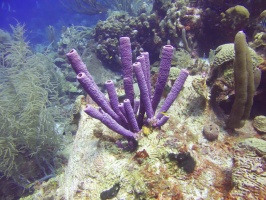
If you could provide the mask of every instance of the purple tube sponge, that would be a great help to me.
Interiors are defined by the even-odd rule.
[[[99,120],[109,128],[114,131],[127,138],[134,139],[135,141],[135,134],[130,131],[126,129],[115,121],[115,120],[101,109],[101,108],[98,110],[95,108],[89,105],[88,104],[84,110],[85,112],[86,113],[92,117],[97,119]]]
[[[183,69],[182,69],[178,77],[175,81],[174,84],[171,89],[165,100],[156,117],[156,118],[160,120],[164,115],[162,114],[166,112],[168,112],[167,111],[173,103],[176,98],[181,90],[186,80],[189,73],[187,70]]]
[[[162,54],[161,59],[159,73],[156,84],[154,94],[152,101],[152,107],[154,111],[155,111],[160,101],[165,86],[168,78],[171,66],[171,62],[174,50],[174,47],[170,45],[165,45],[162,50]]]
[[[67,55],[68,58],[73,68],[77,74],[77,78],[81,85],[91,98],[97,103],[100,108],[97,109],[89,105],[87,105],[84,111],[90,116],[99,120],[110,129],[125,137],[128,142],[128,146],[124,148],[131,150],[136,150],[138,143],[136,139],[137,134],[140,130],[143,124],[148,124],[151,126],[160,128],[170,117],[164,114],[170,107],[179,93],[188,75],[188,71],[183,69],[175,82],[171,90],[155,118],[155,112],[159,103],[169,75],[174,48],[170,44],[163,47],[158,79],[157,80],[153,97],[151,93],[152,89],[150,77],[150,68],[149,55],[146,51],[136,58],[138,62],[132,64],[132,55],[130,39],[127,37],[120,37],[120,52],[122,65],[124,86],[126,97],[123,104],[119,102],[114,83],[110,80],[105,83],[109,98],[109,101],[97,86],[82,60],[75,49],[71,50]],[[140,91],[140,100],[134,99],[133,78],[133,72],[134,70]],[[120,141],[120,146],[124,147],[123,142]]]
[[[87,77],[85,73],[82,72],[77,75],[77,78],[80,83],[86,92],[89,94],[93,101],[94,101],[106,112],[111,116],[118,122],[120,123],[120,119],[118,115],[112,110],[108,101],[104,96],[97,86],[95,86],[94,81],[91,79]]]
[[[149,97],[148,90],[145,80],[144,74],[142,70],[142,68],[140,62],[135,62],[133,65],[133,66],[136,76],[139,88],[140,89],[141,101],[143,101],[143,102],[147,116],[148,118],[152,118],[154,116],[154,112],[152,108],[151,101]]]

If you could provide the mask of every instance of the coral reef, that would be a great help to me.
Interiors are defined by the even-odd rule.
[[[253,4],[246,2],[242,2],[241,5],[236,5],[237,1],[228,2],[223,4],[222,1],[217,2],[211,1],[182,1],[170,2],[157,0],[153,2],[153,13],[145,11],[133,16],[131,11],[127,12],[121,11],[109,12],[109,16],[106,21],[99,21],[96,26],[93,34],[95,40],[98,44],[96,50],[98,58],[109,68],[117,70],[121,69],[119,58],[118,41],[119,37],[124,36],[130,37],[133,45],[132,50],[136,56],[143,50],[150,52],[150,58],[152,63],[158,60],[161,46],[170,43],[176,48],[184,48],[194,57],[207,55],[210,49],[228,42],[232,42],[236,33],[244,28],[248,30],[246,32],[250,38],[257,27],[254,14],[263,11],[263,7],[260,1]],[[135,8],[132,11],[143,6],[138,0],[130,5]],[[145,2],[148,4],[143,7],[151,7],[151,2]],[[252,26],[245,26],[251,21]],[[69,42],[65,38],[64,42]],[[140,5],[134,5],[135,3]],[[260,9],[254,9],[255,7]]]
[[[157,61],[160,53],[161,45],[170,44],[176,48],[186,48],[193,56],[197,56],[196,43],[194,38],[195,36],[194,32],[200,25],[200,14],[201,10],[193,7],[189,7],[184,3],[182,4],[166,2],[160,2],[154,1],[153,14],[143,13],[137,17],[132,17],[124,13],[109,16],[106,21],[99,21],[96,26],[94,36],[95,40],[98,44],[97,49],[97,54],[100,59],[110,67],[116,67],[119,63],[118,38],[121,36],[126,36],[131,38],[132,46],[132,50],[134,53],[134,57],[137,57],[143,49],[148,52],[150,52],[150,58],[151,62]],[[161,9],[166,9],[165,11],[161,12]]]
[[[172,1],[162,0],[132,1],[124,0],[107,1],[97,0],[91,1],[67,0],[71,9],[89,14],[107,12],[108,17],[106,21],[99,21],[95,28],[71,25],[63,27],[60,40],[56,42],[56,27],[48,26],[49,45],[47,48],[40,44],[34,48],[42,53],[33,53],[25,39],[23,26],[12,27],[14,33],[12,37],[0,29],[0,92],[5,95],[0,96],[0,196],[9,199],[17,199],[26,194],[34,193],[22,199],[26,200],[39,199],[185,199],[264,199],[266,188],[265,170],[266,141],[266,106],[265,11],[264,1],[234,0],[184,0]],[[110,5],[108,12],[105,5]],[[83,24],[89,21],[84,19]]]

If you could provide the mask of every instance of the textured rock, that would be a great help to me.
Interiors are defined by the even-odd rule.
[[[240,142],[239,145],[240,146],[248,149],[253,150],[258,154],[261,156],[266,155],[266,141],[261,139],[255,138],[249,138],[247,139],[246,139]]]
[[[206,79],[205,78],[197,77],[194,79],[193,80],[192,84],[194,91],[195,89],[195,92],[205,99],[207,100],[209,99],[209,95],[208,90],[206,83]]]
[[[254,138],[249,138],[242,141],[236,145],[234,153],[234,162],[232,178],[233,178],[233,182],[235,186],[230,193],[230,199],[263,199],[266,195],[266,186],[265,165],[266,145],[266,141],[260,139]]]
[[[253,121],[253,125],[255,129],[262,133],[266,133],[266,117],[264,116],[258,116],[256,117],[255,117]]]

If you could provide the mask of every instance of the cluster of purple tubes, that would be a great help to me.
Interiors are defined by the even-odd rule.
[[[137,58],[137,62],[132,63],[132,55],[130,38],[126,37],[120,37],[120,52],[122,65],[124,86],[126,99],[120,104],[113,81],[111,80],[106,81],[105,85],[109,96],[109,101],[98,87],[75,49],[71,50],[67,55],[72,67],[76,73],[78,80],[84,89],[100,108],[98,109],[88,104],[84,111],[90,116],[99,120],[109,128],[125,137],[129,143],[135,146],[137,143],[136,138],[143,125],[146,124],[155,127],[162,127],[170,117],[165,114],[168,110],[180,92],[189,73],[186,69],[182,69],[179,75],[159,110],[156,112],[159,103],[169,75],[171,65],[171,61],[174,51],[173,45],[165,45],[162,50],[162,53],[159,72],[156,84],[153,93],[152,90],[150,75],[150,64],[148,52],[144,52],[139,56]],[[135,99],[133,84],[133,71],[134,71],[140,91],[140,99]]]

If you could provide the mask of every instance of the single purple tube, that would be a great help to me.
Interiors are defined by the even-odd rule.
[[[136,115],[139,109],[140,104],[140,100],[139,99],[135,99],[134,102],[134,106],[133,111],[134,109],[134,114]]]
[[[160,119],[158,120],[156,126],[159,127],[163,126],[168,120],[169,118],[169,116],[165,116],[165,115]]]
[[[94,101],[107,113],[112,117],[119,123],[121,122],[119,117],[112,109],[108,101],[96,85],[95,85],[93,80],[87,77],[85,73],[83,72],[82,72],[77,75],[77,78],[80,83],[86,92],[89,94],[93,101]]]
[[[120,40],[120,51],[122,67],[123,76],[126,98],[128,98],[130,100],[132,107],[134,103],[134,97],[133,78],[133,74],[132,59],[132,55],[130,38],[128,37],[120,37],[119,42]]]
[[[147,86],[145,82],[145,78],[142,70],[140,62],[135,62],[133,65],[134,70],[136,75],[137,80],[140,91],[141,98],[139,99],[142,101],[145,108],[146,113],[148,118],[152,118],[154,116],[154,112],[152,108],[151,101],[149,97],[148,90]]]
[[[132,107],[134,104],[134,92],[133,83],[132,79],[128,78],[123,78],[124,84],[124,91],[125,89],[126,98],[130,100]]]
[[[92,77],[88,70],[87,69],[86,65],[83,62],[81,58],[75,49],[73,49],[68,53],[66,55],[72,67],[76,74],[78,74],[82,72],[83,72],[87,75],[86,76],[92,79]]]
[[[143,128],[142,127],[144,123],[145,109],[145,107],[143,103],[143,100],[140,100],[139,112],[137,118],[137,120],[139,128]]]
[[[145,59],[144,55],[139,55],[141,56],[137,56],[136,60],[138,60],[136,61],[141,63],[142,70],[144,74],[145,80],[146,83],[147,81],[147,71]]]
[[[125,99],[124,102],[124,106],[126,113],[127,118],[129,123],[130,123],[130,127],[131,127],[134,133],[138,133],[139,131],[139,129],[137,121],[135,117],[135,115],[133,109],[131,105],[131,103],[129,99]]]
[[[88,78],[91,79],[91,83],[93,84],[93,88],[98,88],[98,87],[93,78],[87,69],[86,65],[83,62],[81,58],[75,49],[73,49],[68,53],[66,55],[68,59],[71,64],[72,68],[73,68],[77,75],[82,72],[85,73]],[[105,96],[101,93],[103,99],[105,99]]]
[[[124,106],[124,104],[123,103],[119,103],[119,105],[118,106],[123,115],[126,117],[126,112]]]
[[[149,53],[147,52],[142,52],[141,55],[143,55],[145,59],[146,71],[147,78],[146,79],[148,89],[150,98],[151,98],[152,94],[151,96],[152,87],[151,85],[150,70],[150,66]]]
[[[156,117],[157,119],[161,119],[164,116],[163,113],[167,112],[167,111],[173,103],[177,97],[181,90],[189,74],[189,73],[186,69],[182,69],[178,77],[175,81],[174,84],[171,89],[165,100]]]
[[[115,87],[115,86],[112,80],[109,80],[105,82],[105,84],[109,98],[110,102],[110,104],[115,113],[120,117],[121,121],[125,124],[127,124],[127,120],[120,110],[118,106],[119,102]]]
[[[166,45],[164,46],[163,46],[161,59],[159,73],[157,80],[153,97],[152,102],[152,107],[154,111],[156,110],[161,98],[165,86],[168,78],[171,66],[171,60],[173,55],[174,49],[174,47],[170,45]]]
[[[132,78],[133,80],[133,73],[132,60],[132,56],[131,45],[130,38],[128,37],[120,37],[119,42],[120,40],[120,52],[122,65],[122,69],[124,78]]]
[[[112,130],[125,137],[134,139],[135,141],[135,134],[128,130],[123,127],[119,124],[110,116],[101,109],[101,108],[98,110],[90,105],[88,104],[84,110],[84,112],[88,114],[90,116],[99,120],[109,128]]]

